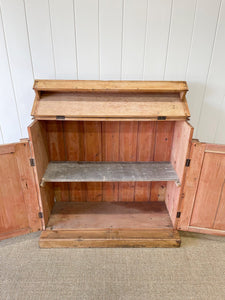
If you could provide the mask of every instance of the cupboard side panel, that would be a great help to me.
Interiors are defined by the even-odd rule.
[[[174,182],[168,182],[167,186],[166,199],[166,203],[174,228],[177,224],[177,220],[176,216],[180,203],[180,198],[184,183],[185,171],[185,163],[190,153],[191,143],[193,132],[193,128],[185,121],[177,121],[175,124],[173,141],[171,155],[171,162],[178,175],[179,180],[182,185],[178,187]]]
[[[204,152],[206,145],[203,143],[197,142],[192,142],[190,157],[191,162],[190,163],[190,167],[187,168],[184,185],[182,192],[180,209],[181,215],[180,220],[179,218],[177,228],[181,230],[188,230],[188,227],[190,223],[192,211],[194,204],[195,199],[199,182],[204,156]]]
[[[138,127],[137,148],[137,161],[143,162],[146,161],[153,161],[155,142],[155,138],[156,122],[152,121],[142,121],[138,122]],[[135,201],[150,201],[151,187],[151,182],[136,182],[135,187]]]
[[[84,122],[82,121],[65,121],[67,122],[63,122],[63,127],[64,133],[66,157],[68,161],[84,161],[85,159],[84,142]],[[70,182],[69,185],[70,197],[70,201],[86,201],[86,183],[80,182]]]
[[[114,162],[119,161],[119,122],[117,121],[108,121],[106,122],[102,122],[102,160],[105,161],[110,161]],[[119,183],[117,182],[104,182],[106,183],[102,183],[103,193],[103,201],[110,201],[108,202],[118,201],[119,191]]]
[[[102,161],[102,147],[101,143],[102,135],[102,123],[99,121],[91,121],[87,122],[84,122],[84,143],[85,161]],[[87,201],[103,201],[102,182],[88,182],[87,184],[86,182],[87,196]]]
[[[47,224],[50,214],[54,204],[54,195],[52,187],[50,184],[46,184],[44,187],[40,187],[41,180],[44,174],[46,169],[49,162],[49,155],[47,139],[46,128],[45,123],[36,120],[28,127],[28,131],[30,139],[31,154],[35,161],[35,166],[33,170],[34,172],[37,189],[38,196],[39,200],[40,212],[42,209],[44,216],[44,221],[42,224],[44,230],[45,224]]]
[[[119,160],[124,162],[127,161],[136,161],[137,155],[137,138],[138,126],[138,122],[134,121],[128,121],[124,122],[120,122],[120,137]],[[135,182],[120,182],[119,185],[119,201],[134,201]]]
[[[153,160],[156,161],[170,161],[171,151],[173,139],[175,122],[158,122],[157,121],[156,126],[155,146]],[[166,192],[167,182],[152,182],[151,187],[151,201],[164,201],[165,199]]]
[[[47,121],[46,127],[47,131],[48,146],[50,161],[66,161],[65,145],[63,127],[62,121]],[[70,200],[69,187],[69,183],[54,183],[53,186],[54,186],[54,190],[56,201],[68,201]]]

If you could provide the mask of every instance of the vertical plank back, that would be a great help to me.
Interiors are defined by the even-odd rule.
[[[110,161],[114,162],[119,161],[119,146],[120,148],[119,139],[119,132],[120,126],[119,122],[111,121],[107,121],[109,122],[102,122],[102,160],[105,161]],[[118,201],[119,193],[119,183],[117,182],[107,182],[102,184],[103,190],[103,200],[106,201],[112,202],[114,201]]]
[[[102,161],[102,144],[101,137],[102,127],[102,123],[99,121],[91,121],[89,122],[84,122],[84,133],[85,157],[84,155],[85,161]],[[100,182],[89,182],[91,183],[86,183],[87,193],[87,201],[102,201],[103,197],[102,196],[102,183]]]
[[[65,148],[65,142],[64,137],[63,124],[62,122],[54,121],[48,121],[46,125],[47,131],[47,136],[49,148],[50,161],[63,161],[67,160]],[[54,186],[56,201],[69,201],[70,197],[69,192],[69,184],[67,183],[54,183]]]
[[[145,121],[142,121],[138,122],[138,127],[137,148],[137,161],[143,161],[141,162],[148,161],[153,161],[154,155],[155,144],[156,126],[157,122]],[[135,201],[150,201],[151,199],[151,182],[136,182],[135,187]]]
[[[153,160],[156,161],[170,161],[171,152],[173,139],[174,130],[175,122],[157,122],[156,125],[156,131],[155,140],[154,151]],[[151,186],[151,201],[164,201],[166,192],[167,182],[153,182]]]
[[[63,122],[63,126],[64,136],[65,145],[66,157],[68,161],[83,161],[85,160],[84,137],[84,123],[83,121],[77,122],[73,122],[69,121],[67,122]],[[75,183],[69,183],[70,199],[70,201],[86,201],[86,183],[77,183],[73,182]]]
[[[138,126],[138,122],[134,121],[127,121],[125,122],[120,122],[120,139],[119,160],[122,161],[136,161],[137,157],[137,142]],[[130,202],[135,200],[134,196],[136,195],[134,194],[135,188],[135,182],[120,182],[119,185],[119,201],[130,201]]]

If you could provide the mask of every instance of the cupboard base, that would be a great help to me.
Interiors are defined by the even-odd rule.
[[[82,202],[60,202],[55,204],[47,226],[46,230],[42,232],[39,243],[41,248],[52,248],[63,247],[68,248],[76,247],[80,248],[99,247],[179,247],[181,242],[178,232],[174,230],[167,210],[164,202],[141,202],[137,203],[133,202]]]

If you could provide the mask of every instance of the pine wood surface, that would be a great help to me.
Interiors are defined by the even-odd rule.
[[[35,80],[33,88],[38,91],[89,91],[93,92],[100,91],[108,92],[113,91],[113,92],[117,91],[144,92],[162,92],[160,93],[167,92],[179,92],[188,90],[187,83],[184,81],[114,81],[80,80]]]
[[[41,221],[38,217],[39,208],[37,191],[33,171],[29,161],[30,157],[30,150],[28,140],[24,140],[23,142],[7,145],[0,146],[0,180],[1,184],[0,191],[0,239],[16,236],[20,234],[42,229]]]
[[[164,161],[170,160],[171,150],[173,135],[174,122],[156,122],[152,121],[142,122],[133,121],[119,122],[116,121],[110,122],[62,121],[38,121],[46,123],[47,140],[49,151],[49,160],[54,161],[67,160],[72,161],[76,160],[89,161]],[[133,183],[129,182],[123,183],[118,183],[60,183],[54,184],[56,193],[56,197],[58,201],[82,201],[99,200],[106,199],[103,201],[163,201],[165,198],[166,182],[160,183]]]
[[[164,202],[136,202],[138,203],[130,202],[93,202],[59,202],[54,205],[47,227],[50,230],[95,229],[121,228],[126,229],[142,229],[165,228],[172,228],[172,224]]]

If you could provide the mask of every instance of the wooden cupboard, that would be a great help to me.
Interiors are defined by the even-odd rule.
[[[5,149],[11,145],[0,146],[0,162],[3,191],[0,196],[0,201],[3,206],[0,231],[0,238],[9,237],[19,234],[42,229],[40,240],[40,247],[179,247],[180,241],[177,229],[222,234],[225,230],[225,224],[223,214],[225,207],[224,179],[225,175],[225,146],[211,145],[192,141],[193,129],[188,121],[190,115],[185,95],[188,89],[186,82],[126,82],[36,80],[34,86],[36,95],[32,111],[34,120],[28,128],[29,140],[24,140],[14,146],[23,145],[25,150],[4,154]],[[15,163],[11,165],[9,174],[4,171],[9,162],[9,158]],[[25,165],[29,172],[21,172],[17,165]],[[19,179],[9,177],[14,167],[19,170],[13,174]],[[16,215],[18,219],[13,226],[8,224]],[[10,203],[17,203],[21,208],[17,210]],[[9,186],[9,181],[23,182]]]

